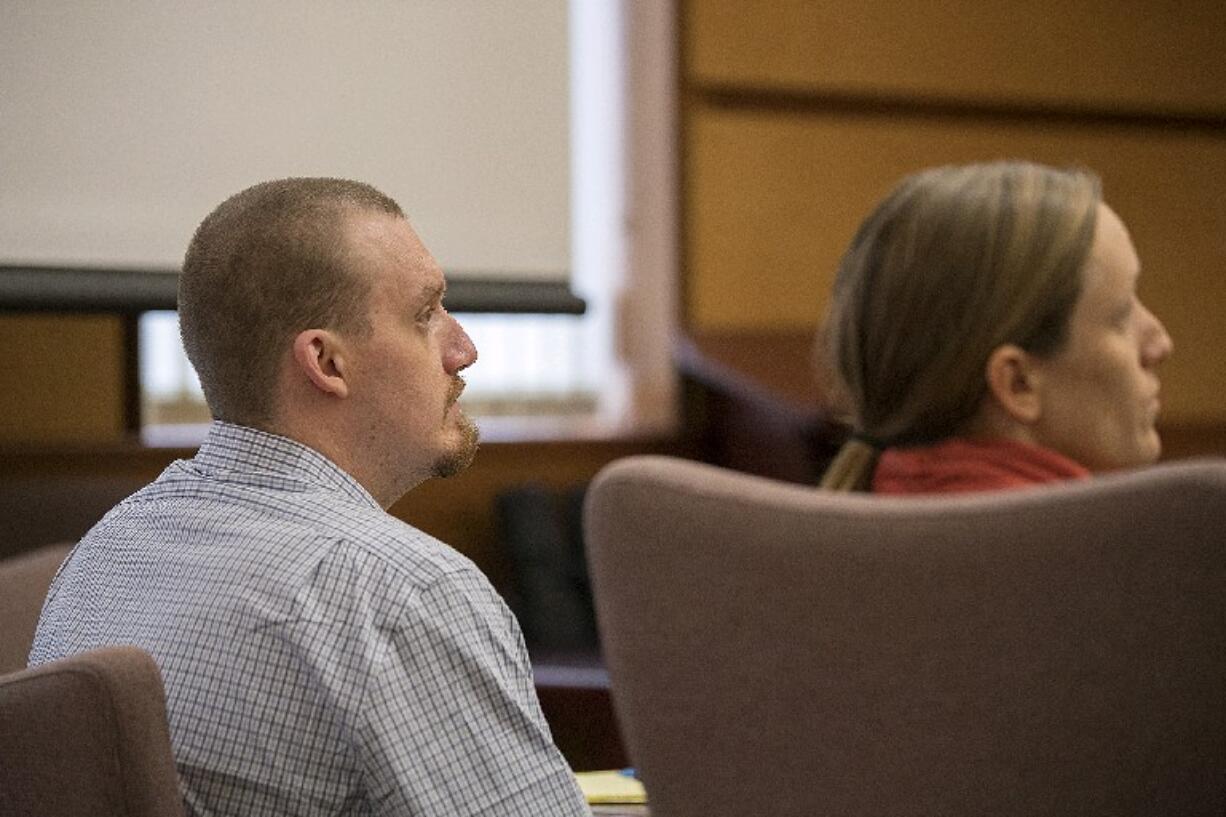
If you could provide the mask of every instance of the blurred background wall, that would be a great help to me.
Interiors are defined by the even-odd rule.
[[[1106,200],[1128,225],[1142,262],[1141,295],[1175,338],[1176,353],[1163,369],[1164,426],[1181,435],[1219,435],[1226,415],[1226,4],[1204,0],[1075,0],[999,3],[976,0],[815,2],[800,0],[688,0],[682,4],[683,223],[685,324],[696,333],[810,330],[822,318],[836,264],[859,222],[902,175],[928,165],[1007,158],[1090,167],[1102,176]]]

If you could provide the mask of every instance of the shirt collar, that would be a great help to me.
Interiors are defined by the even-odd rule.
[[[287,479],[341,492],[353,499],[382,510],[382,506],[351,476],[323,454],[295,440],[253,428],[214,419],[192,463],[203,472],[216,475],[224,474],[277,475]]]

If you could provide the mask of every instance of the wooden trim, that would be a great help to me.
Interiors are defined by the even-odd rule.
[[[689,0],[673,0],[671,7],[673,15],[673,77],[674,111],[673,142],[675,167],[674,211],[673,215],[675,275],[675,302],[673,308],[673,326],[683,330],[689,327],[690,300],[687,283],[688,277],[689,238],[691,231],[687,222],[687,146],[686,132],[689,117],[686,107],[686,51],[688,39],[683,29],[685,22],[684,6]]]
[[[796,115],[824,115],[835,114],[864,116],[991,120],[1009,122],[1087,125],[1097,127],[1143,127],[1184,132],[1203,132],[1215,136],[1226,136],[1226,115],[1154,110],[1125,110],[1084,106],[1031,104],[1001,100],[983,100],[918,96],[902,96],[785,89],[764,86],[689,83],[686,89],[693,102],[720,109]]]
[[[691,245],[693,233],[690,178],[690,136],[693,116],[692,107],[696,104],[693,86],[688,77],[688,57],[690,38],[686,26],[690,16],[687,12],[687,5],[698,0],[676,0],[674,7],[677,110],[676,129],[676,153],[677,161],[676,182],[678,190],[676,224],[678,234],[677,251],[677,325],[682,332],[693,329],[692,305],[694,300],[691,288]]]

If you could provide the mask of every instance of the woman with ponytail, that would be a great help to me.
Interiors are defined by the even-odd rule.
[[[1159,456],[1157,366],[1171,354],[1172,343],[1160,321],[1142,305],[1135,290],[1141,267],[1127,231],[1117,215],[1103,203],[1096,176],[1018,161],[931,169],[907,178],[865,219],[841,262],[821,345],[840,402],[846,403],[854,433],[822,479],[823,488],[887,493],[939,493],[1019,487],[1151,463]]]

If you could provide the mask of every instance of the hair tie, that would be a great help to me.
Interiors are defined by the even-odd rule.
[[[851,433],[850,439],[861,442],[878,452],[882,451],[889,446],[879,439],[862,431],[856,430]]]

